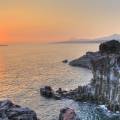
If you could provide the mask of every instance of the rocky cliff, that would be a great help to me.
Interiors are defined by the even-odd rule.
[[[117,119],[115,117],[117,116],[115,116],[110,120],[120,120],[120,53],[120,43],[117,41],[113,40],[105,43],[102,43],[99,47],[99,52],[95,52],[95,53],[88,52],[87,54],[80,58],[69,63],[75,66],[80,66],[85,67],[91,69],[93,74],[93,78],[89,84],[85,86],[79,86],[76,89],[68,91],[63,90],[60,88],[56,91],[55,91],[49,86],[42,88],[40,90],[41,95],[48,98],[60,99],[64,98],[71,99],[82,102],[92,102],[97,104],[98,105],[105,105],[107,110],[110,110],[112,114],[113,113],[118,113]]]
[[[112,111],[120,111],[120,42],[119,42],[115,40],[111,40],[101,44],[100,43],[99,50],[98,52],[91,53],[93,52],[87,52],[86,55],[83,56],[78,59],[74,60],[70,62],[70,65],[82,67],[88,68],[92,70],[93,74],[93,78],[90,84],[91,85],[87,85],[86,89],[91,88],[90,90],[85,91],[84,95],[85,94],[90,93],[90,98],[87,99],[95,98],[91,100],[93,101],[93,100],[97,101],[98,104],[106,104],[108,108]],[[81,99],[80,97],[79,99]]]
[[[120,111],[120,55],[112,54],[104,56],[103,56],[100,58],[91,62],[92,66],[93,77],[92,81],[92,85],[93,85],[95,90],[94,91],[95,96],[100,96],[98,97],[104,98],[106,99],[106,103],[111,110],[114,111]]]
[[[116,40],[110,40],[112,41],[108,41],[100,44],[99,47],[99,51],[95,52],[87,52],[86,54],[79,58],[71,61],[70,60],[69,65],[74,66],[81,67],[85,68],[92,69],[91,61],[98,59],[99,59],[103,56],[106,56],[108,54],[119,54],[120,52],[120,42],[119,42]]]

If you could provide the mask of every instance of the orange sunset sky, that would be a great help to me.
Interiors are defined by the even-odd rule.
[[[18,43],[41,42],[60,41],[64,40],[68,40],[72,38],[92,38],[111,34],[116,33],[120,33],[120,0],[1,0],[0,3],[0,43]]]

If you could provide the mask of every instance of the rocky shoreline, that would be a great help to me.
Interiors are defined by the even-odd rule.
[[[120,120],[120,43],[117,41],[113,40],[101,44],[99,47],[99,51],[97,52],[87,52],[86,55],[85,55],[78,59],[70,62],[69,64],[73,66],[77,66],[87,68],[91,70],[92,70],[93,76],[92,80],[91,81],[88,85],[84,86],[78,86],[78,88],[68,91],[64,90],[61,88],[57,89],[59,90],[54,90],[51,86],[46,86],[42,88],[40,88],[40,94],[44,97],[48,99],[53,99],[57,100],[66,99],[71,99],[75,101],[82,102],[94,103],[97,107],[96,106],[96,110],[102,114],[107,116],[109,120]],[[24,108],[20,106],[15,104],[8,100],[3,100],[5,101],[0,101],[0,120],[41,120],[37,118],[37,117],[36,113],[32,110],[28,108]],[[60,110],[59,120],[80,120],[74,110],[70,108],[64,108]],[[69,61],[64,59],[63,63],[67,63]]]
[[[108,117],[112,116],[111,117],[111,120],[119,120],[120,118],[120,53],[120,43],[117,41],[113,40],[101,44],[99,47],[99,51],[97,52],[87,52],[87,54],[78,59],[71,62],[69,64],[73,66],[77,66],[86,68],[91,69],[93,74],[93,78],[89,84],[85,86],[79,86],[76,89],[68,91],[63,90],[60,88],[56,91],[55,91],[49,86],[45,86],[45,87],[40,89],[40,91],[41,95],[47,98],[51,98],[59,100],[60,99],[72,99],[76,101],[85,102],[91,102],[96,104],[99,106],[99,105],[103,105],[104,107],[105,108],[103,110],[106,116],[109,112],[110,113]],[[101,111],[101,108],[103,108],[103,107],[97,107],[99,108],[98,111]]]

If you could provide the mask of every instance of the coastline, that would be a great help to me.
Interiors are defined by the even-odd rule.
[[[26,90],[26,94],[29,96],[23,96],[23,94],[19,94],[17,99],[18,101],[16,102],[15,100],[15,103],[20,104],[22,106],[27,106],[31,108],[35,111],[36,111],[40,118],[43,120],[49,117],[52,119],[55,115],[58,116],[58,113],[61,108],[64,108],[64,105],[62,106],[61,104],[67,104],[64,102],[64,98],[62,101],[61,100],[58,100],[59,101],[54,100],[50,99],[52,100],[45,99],[39,96],[39,90],[41,83],[40,85],[40,81],[37,82],[38,79],[41,79],[36,77],[31,81],[31,74],[29,74],[29,77],[26,77],[30,83],[30,90],[28,93],[27,90]],[[58,70],[59,74],[58,72],[56,75],[60,77],[55,77],[56,78],[55,81],[53,77],[49,78],[49,80],[54,81],[52,82],[54,83],[49,85],[56,89],[57,88],[62,87],[63,89],[67,87],[66,86],[74,90],[78,85],[78,84],[81,85],[84,79],[86,81],[85,77],[81,82],[81,79],[79,78],[82,78],[87,75],[88,76],[87,71],[86,73],[85,69],[74,68],[69,66],[68,64],[64,65],[62,62],[60,63],[62,57],[60,59],[56,59],[59,60],[58,64],[55,64],[52,61],[51,65],[54,65],[53,68],[56,67],[54,68],[58,67],[55,71]],[[69,87],[68,83],[69,84],[74,84],[74,79],[77,79],[76,85],[73,88],[72,86],[74,85],[69,85],[72,87]],[[64,71],[67,74],[63,74],[63,71],[63,70],[60,69],[60,71],[59,70],[59,63],[61,68],[65,69],[67,67],[66,72]],[[21,83],[23,83],[25,79],[21,79],[20,81],[18,78],[17,83],[21,81]],[[61,74],[65,75],[65,78],[60,76],[59,75],[60,72],[61,70],[62,71]],[[34,73],[34,67],[32,67],[32,72]],[[26,97],[33,98],[32,100],[30,100]],[[84,75],[83,76],[79,77],[75,77],[80,75]],[[88,80],[90,78],[91,80],[91,76],[90,74],[89,78],[87,77]],[[50,105],[49,109],[46,108],[46,106],[48,106]],[[44,86],[46,84],[50,83],[48,82],[42,85]],[[27,101],[23,103],[22,104],[22,100]],[[43,107],[45,109],[43,113],[42,111]],[[51,110],[50,111],[48,114],[47,111],[47,110]],[[68,57],[64,56],[63,59]],[[82,72],[84,72],[83,74],[79,74]],[[25,81],[27,84],[28,87],[28,82]],[[36,68],[38,66],[38,62],[36,67],[35,65]],[[42,77],[42,79],[43,79],[45,80],[46,79]],[[55,82],[57,81],[58,83],[56,84]],[[80,114],[83,115],[85,114],[81,114],[81,112],[80,111]],[[72,74],[72,72],[74,73],[76,74]],[[40,102],[39,104],[39,101],[37,100],[40,100]],[[74,51],[73,54],[71,55],[74,55]],[[72,71],[68,71],[71,70],[72,68]],[[77,70],[78,72],[76,75]],[[19,67],[20,68],[18,65],[17,68]],[[32,77],[34,75],[33,73]],[[41,101],[45,101],[43,102],[41,102]],[[70,107],[70,106],[71,105],[67,106]],[[38,108],[41,107],[41,109]],[[58,110],[57,111],[57,112],[54,111]],[[84,115],[83,120],[85,116]],[[51,66],[50,69],[51,71]],[[77,103],[79,102],[74,102]],[[95,114],[97,113],[92,113]],[[54,59],[55,59],[54,57],[53,61]],[[30,58],[29,60],[31,60]],[[32,64],[30,65],[32,66]],[[32,83],[32,87],[31,85]],[[24,89],[28,89],[26,88]],[[28,100],[28,104],[27,102]],[[35,104],[35,108],[34,106]],[[92,112],[91,110],[90,112]],[[62,67],[61,66],[62,64]],[[81,71],[82,70],[84,71]],[[25,74],[25,71],[24,72]],[[69,80],[70,79],[72,80]],[[61,84],[62,83],[64,84]],[[55,84],[55,87],[54,85]],[[54,108],[55,107],[57,108]],[[88,112],[89,114],[89,111]],[[91,115],[92,117],[92,114]],[[46,116],[47,114],[47,117]]]
[[[85,86],[79,86],[76,89],[68,91],[63,90],[60,88],[56,91],[55,91],[49,86],[45,86],[45,87],[40,89],[40,91],[41,95],[47,98],[52,98],[58,100],[65,98],[70,99],[72,99],[76,101],[85,102],[91,102],[96,104],[99,105],[97,108],[99,112],[101,112],[112,120],[117,119],[119,120],[120,118],[120,108],[119,103],[120,101],[118,97],[120,94],[118,89],[119,89],[119,65],[119,58],[120,58],[118,49],[120,48],[120,43],[117,42],[119,41],[112,40],[114,41],[109,41],[100,45],[100,51],[94,53],[90,52],[89,52],[84,56],[78,59],[77,58],[78,63],[82,61],[82,68],[85,63],[86,61],[86,59],[84,63],[83,60],[84,58],[90,59],[86,62],[89,63],[90,63],[88,68],[92,70],[93,74],[93,79],[92,79],[90,84]],[[81,67],[81,65],[79,63],[78,65],[74,65],[74,66],[78,66]],[[116,92],[116,87],[118,88]],[[118,45],[115,44],[119,43],[118,44]],[[116,86],[113,85],[116,84]],[[92,58],[91,56],[92,53]],[[96,56],[97,53],[97,58]],[[112,73],[112,78],[111,76]],[[112,90],[112,95],[111,93]]]

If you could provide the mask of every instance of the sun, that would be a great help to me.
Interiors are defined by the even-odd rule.
[[[8,31],[3,29],[0,29],[0,43],[5,43],[9,42]]]

